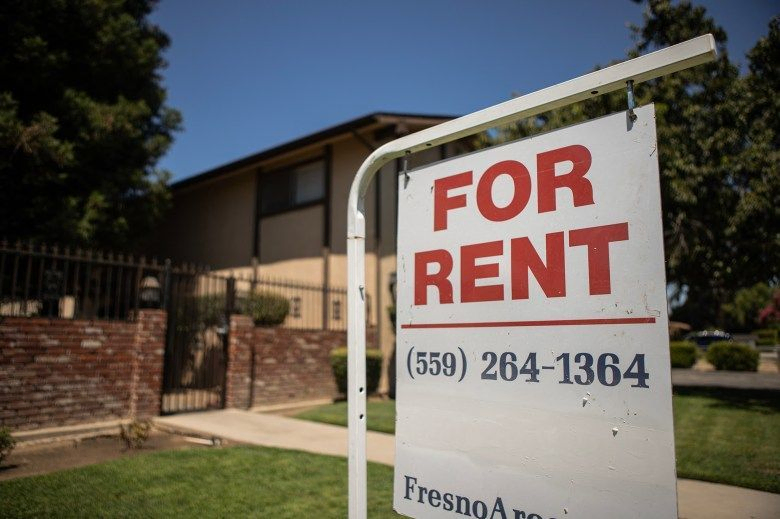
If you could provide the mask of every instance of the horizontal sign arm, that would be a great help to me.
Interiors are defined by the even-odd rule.
[[[515,121],[624,88],[629,80],[637,84],[712,61],[717,57],[714,37],[710,33],[667,48],[595,71],[587,74],[481,110],[392,141],[375,150],[363,163],[355,178],[349,200],[349,235],[364,236],[363,229],[353,217],[353,212],[359,205],[362,213],[362,200],[375,173],[390,160],[431,147],[440,145]]]

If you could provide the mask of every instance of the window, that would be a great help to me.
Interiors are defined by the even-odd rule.
[[[269,173],[263,177],[261,188],[261,201],[260,206],[261,214],[265,215],[280,212],[320,201],[325,197],[325,170],[324,161],[318,160],[296,166],[287,170]]]
[[[332,302],[332,319],[335,320],[341,320],[341,301],[337,300],[336,300]]]

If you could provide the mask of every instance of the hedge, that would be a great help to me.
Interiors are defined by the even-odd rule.
[[[267,292],[258,292],[251,294],[241,302],[240,306],[241,312],[253,319],[255,325],[262,326],[275,326],[283,323],[289,313],[290,307],[289,301],[284,297],[278,294]]]
[[[759,346],[773,346],[778,344],[778,329],[759,329],[751,332],[758,337],[756,344]]]
[[[375,393],[378,387],[382,363],[382,352],[377,349],[366,349],[366,388],[367,394]],[[347,358],[347,348],[337,348],[332,351],[330,355],[331,364],[338,389],[340,393],[347,394],[348,375]]]
[[[689,341],[672,341],[670,344],[670,352],[671,368],[690,368],[695,364],[697,355],[697,349],[695,344]]]
[[[218,326],[222,325],[226,323],[226,294],[209,294],[195,297],[192,302],[194,308],[190,308],[188,304],[176,305],[178,310],[182,316],[186,315],[190,313],[189,319],[183,317],[178,320],[179,323],[190,322],[194,321],[201,322],[207,327]],[[196,312],[195,316],[191,316],[193,312]]]
[[[718,370],[743,371],[757,371],[759,360],[759,351],[746,344],[723,341],[712,343],[709,347],[706,354],[706,359]]]

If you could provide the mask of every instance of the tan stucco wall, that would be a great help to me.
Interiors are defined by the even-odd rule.
[[[174,208],[158,240],[159,254],[184,261],[208,264],[217,270],[250,279],[253,271],[250,267],[252,259],[254,205],[256,193],[255,168],[260,167],[268,173],[301,160],[325,154],[324,144],[283,156],[226,178],[179,191],[174,194]],[[326,208],[324,204],[262,218],[259,227],[260,256],[258,270],[259,276],[317,284],[325,282],[330,286],[344,289],[347,285],[346,230],[348,193],[356,172],[371,150],[353,136],[346,135],[330,142],[332,156],[329,213],[331,248],[323,247],[323,219]],[[393,302],[389,286],[390,274],[396,270],[396,243],[397,163],[393,161],[384,167],[372,184],[366,197],[366,289],[370,299],[369,323],[378,327],[375,346],[382,348],[385,361],[379,391],[387,391],[389,384],[388,371],[395,340],[387,309]],[[410,168],[439,160],[443,156],[439,147],[411,156]],[[381,214],[379,232],[376,225],[376,191],[378,184],[381,197],[379,209]],[[306,312],[322,314],[322,303],[320,299],[308,305]],[[364,137],[371,141],[371,132],[365,132]]]
[[[333,154],[331,191],[332,195],[330,220],[331,222],[332,252],[336,254],[346,254],[346,246],[347,204],[350,187],[357,171],[370,152],[365,146],[354,138],[350,138],[336,143],[332,146]],[[372,185],[366,197],[366,251],[373,250],[374,245],[375,191]]]
[[[155,240],[154,252],[164,258],[169,258],[176,262],[200,263],[216,269],[249,264],[251,260],[252,238],[255,196],[255,174],[251,171],[245,171],[212,183],[206,183],[176,192],[173,197],[171,210],[161,225]]]
[[[260,255],[259,260],[261,265],[271,264],[286,260],[304,258],[322,258],[323,240],[323,229],[324,207],[321,205],[261,218],[259,229]],[[318,274],[320,282],[322,279],[322,267]]]

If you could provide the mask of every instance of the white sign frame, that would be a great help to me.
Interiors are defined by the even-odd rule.
[[[478,133],[482,131],[600,95],[625,88],[629,81],[636,84],[715,60],[717,56],[714,37],[708,34],[655,52],[629,60],[441,124],[393,141],[378,148],[365,160],[356,174],[349,194],[347,220],[348,288],[348,454],[349,486],[348,510],[350,519],[365,519],[367,515],[367,501],[365,343],[365,197],[371,181],[382,166],[394,159]]]

